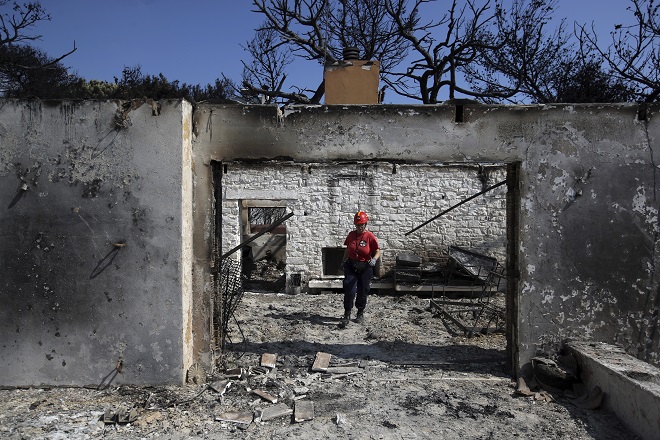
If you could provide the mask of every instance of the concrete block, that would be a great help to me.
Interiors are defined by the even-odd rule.
[[[300,422],[311,420],[314,418],[314,401],[301,400],[296,402],[295,406],[294,417],[294,421],[299,423]]]
[[[278,399],[270,394],[262,390],[256,389],[251,391],[253,392],[252,393],[271,403],[277,403]]]
[[[264,353],[261,358],[261,366],[269,368],[275,368],[277,359],[277,354]]]
[[[293,410],[283,403],[280,403],[273,406],[266,408],[261,411],[260,418],[261,421],[266,421],[285,416],[293,414]]]
[[[253,414],[250,412],[237,412],[231,411],[233,412],[226,412],[222,413],[215,417],[215,421],[221,421],[235,423],[241,425],[249,425],[253,420]]]
[[[660,369],[648,364],[625,353],[622,348],[603,343],[570,342],[566,348],[576,357],[581,373],[581,377],[589,389],[599,386],[605,395],[603,406],[616,414],[627,427],[637,435],[646,440],[657,440],[660,424]]]
[[[318,352],[316,355],[315,360],[312,366],[312,372],[325,372],[328,368],[331,356],[329,353]]]

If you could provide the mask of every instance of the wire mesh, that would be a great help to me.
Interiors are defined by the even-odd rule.
[[[481,292],[475,292],[468,298],[458,298],[450,300],[443,296],[437,298],[433,297],[430,302],[431,308],[437,309],[448,327],[457,327],[468,336],[479,334],[487,334],[505,331],[506,306],[504,302],[504,297],[497,294],[501,281],[505,278],[504,267],[496,263],[494,270],[480,270],[475,274],[487,273]]]
[[[216,331],[220,333],[219,338],[215,339],[221,341],[221,345],[220,349],[224,350],[226,341],[229,337],[229,324],[244,294],[241,276],[241,267],[239,263],[233,259],[227,258],[222,261],[221,267],[219,273],[219,280],[215,301],[216,306],[214,322],[220,323]]]

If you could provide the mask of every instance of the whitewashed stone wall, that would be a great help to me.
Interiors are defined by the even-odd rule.
[[[445,254],[449,245],[455,245],[494,257],[503,263],[505,258],[506,236],[506,185],[502,186],[463,205],[407,236],[407,232],[455,204],[491,185],[506,179],[506,168],[502,165],[484,166],[488,180],[482,183],[478,166],[396,164],[385,162],[320,164],[316,163],[269,162],[260,164],[236,162],[226,164],[226,173],[222,175],[223,213],[223,252],[240,243],[240,200],[285,200],[288,211],[296,214],[287,221],[287,273],[302,273],[303,280],[323,278],[322,247],[342,247],[345,236],[353,227],[352,221],[354,213],[359,209],[366,211],[370,218],[369,229],[376,234],[383,252],[381,275],[393,268],[398,254],[413,253],[421,257],[425,265],[433,264],[439,255]]]
[[[238,200],[228,200],[224,199],[222,205],[223,213],[222,222],[222,253],[226,252],[231,249],[240,244],[241,240],[240,209]],[[230,256],[232,258],[238,261],[240,260],[240,251]]]

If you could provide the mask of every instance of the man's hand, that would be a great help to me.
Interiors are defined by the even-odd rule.
[[[369,261],[369,265],[372,267],[376,266],[377,260],[375,257],[373,258]]]

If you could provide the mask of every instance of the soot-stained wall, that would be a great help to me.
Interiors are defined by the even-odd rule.
[[[125,383],[144,384],[181,383],[191,360],[191,275],[192,229],[191,106],[184,102],[52,102],[2,100],[0,104],[0,260],[3,270],[0,286],[0,363],[3,372],[0,384],[13,386],[38,384],[61,385],[101,385]]]
[[[640,112],[638,105],[480,106],[465,103],[458,123],[456,105],[420,106],[311,106],[282,110],[268,106],[198,106],[193,114],[189,103],[47,102],[2,100],[0,104],[0,259],[4,272],[0,287],[0,365],[4,368],[0,385],[138,383],[180,383],[192,361],[210,361],[214,346],[211,331],[214,256],[219,206],[236,218],[235,200],[222,203],[216,162],[374,163],[432,166],[436,164],[512,164],[516,177],[507,187],[517,192],[514,243],[509,242],[514,270],[509,272],[509,302],[516,314],[510,337],[514,365],[524,363],[539,351],[556,349],[564,339],[587,339],[620,344],[632,355],[659,364],[658,209],[659,108],[655,104]],[[121,359],[121,373],[114,374]]]
[[[514,242],[509,242],[514,267],[509,272],[509,306],[517,313],[510,329],[510,345],[513,367],[520,366],[540,351],[554,352],[566,339],[587,339],[617,343],[636,356],[656,364],[660,363],[658,268],[658,205],[660,130],[657,105],[641,108],[633,104],[590,105],[490,106],[467,104],[430,106],[307,106],[282,110],[265,106],[200,106],[195,113],[196,171],[206,182],[195,191],[203,197],[209,192],[211,162],[282,160],[304,163],[340,161],[387,161],[410,164],[459,163],[510,163],[519,172],[509,186],[518,196],[513,206]],[[196,219],[210,224],[216,213],[212,202],[196,204]]]

